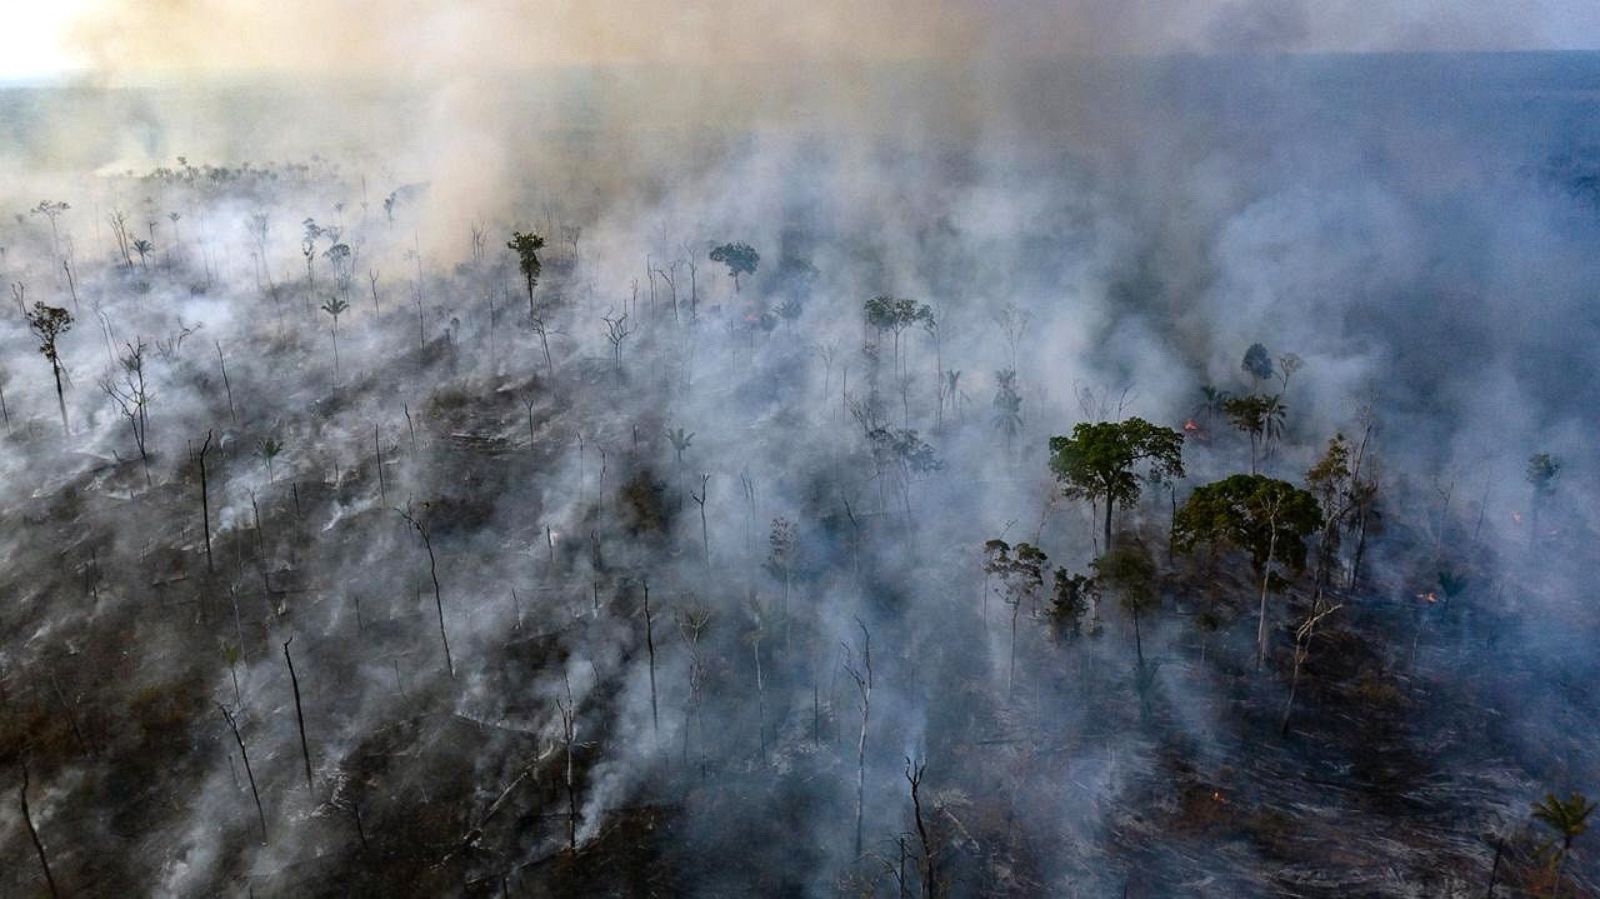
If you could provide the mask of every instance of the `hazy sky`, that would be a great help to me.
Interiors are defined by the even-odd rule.
[[[798,57],[868,60],[991,53],[1110,52],[1327,51],[1561,49],[1600,48],[1600,4],[1590,0],[1203,0],[813,0],[803,4],[780,0],[223,0],[9,0],[5,28],[0,29],[0,80],[33,79],[88,72],[134,77],[170,71],[325,70],[427,75],[469,68],[629,62],[762,61]]]

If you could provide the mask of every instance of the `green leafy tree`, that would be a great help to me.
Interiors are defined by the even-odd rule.
[[[1222,402],[1222,409],[1236,429],[1242,431],[1249,437],[1251,450],[1251,474],[1257,473],[1258,446],[1269,450],[1273,441],[1281,437],[1287,409],[1279,397],[1261,394],[1254,394],[1245,396],[1228,398]]]
[[[741,289],[741,276],[755,274],[761,257],[756,250],[747,244],[739,242],[720,244],[711,250],[709,256],[711,261],[724,264],[735,284],[737,294]]]
[[[1258,667],[1264,660],[1266,644],[1266,609],[1276,563],[1296,572],[1304,570],[1307,550],[1304,540],[1323,523],[1316,496],[1289,483],[1259,475],[1237,475],[1197,488],[1179,509],[1173,523],[1172,542],[1177,551],[1191,552],[1201,543],[1216,549],[1234,549],[1247,553],[1261,583],[1258,622]]]
[[[39,342],[39,350],[51,364],[58,400],[58,404],[64,431],[70,433],[67,413],[64,402],[64,391],[62,377],[62,367],[58,346],[59,337],[70,330],[74,322],[74,316],[64,308],[48,306],[41,302],[36,302],[26,316],[30,330]]]
[[[934,317],[931,307],[910,299],[879,295],[865,302],[863,311],[866,323],[880,334],[887,332],[892,333],[897,378],[903,375],[900,350],[900,334],[907,329],[920,324],[926,327],[933,327]]]
[[[1081,618],[1090,600],[1098,589],[1096,582],[1086,575],[1075,574],[1065,568],[1056,568],[1054,575],[1054,586],[1050,614],[1057,637],[1063,639],[1077,636],[1081,629]]]
[[[1048,560],[1044,552],[1032,544],[1018,543],[1014,548],[1001,539],[992,539],[985,544],[985,574],[998,580],[1004,601],[1011,609],[1010,659],[1008,669],[1008,694],[1014,685],[1018,620],[1023,604],[1030,602],[1036,603],[1043,586]]]
[[[1060,482],[1067,497],[1105,503],[1104,534],[1106,550],[1111,548],[1113,513],[1116,505],[1132,503],[1141,495],[1140,478],[1132,471],[1137,463],[1147,459],[1153,468],[1169,477],[1183,476],[1182,450],[1183,436],[1178,431],[1134,417],[1120,422],[1086,422],[1076,425],[1070,437],[1056,436],[1049,438],[1050,468]]]
[[[1562,466],[1562,461],[1548,453],[1538,453],[1530,457],[1526,470],[1526,479],[1533,489],[1533,497],[1530,509],[1530,524],[1531,540],[1537,542],[1539,529],[1538,522],[1543,507],[1555,493],[1555,483]]]
[[[1247,350],[1241,364],[1242,369],[1253,378],[1259,381],[1267,381],[1275,375],[1272,357],[1266,348],[1261,343],[1254,343]]]
[[[534,300],[534,291],[542,270],[542,265],[538,257],[538,251],[546,245],[543,237],[531,232],[513,231],[512,237],[506,246],[517,255],[518,267],[524,278],[530,306],[530,316],[537,318]]]
[[[1533,804],[1532,818],[1555,832],[1551,842],[1554,886],[1551,894],[1554,898],[1560,891],[1562,868],[1576,838],[1586,832],[1588,819],[1597,806],[1577,792],[1564,799],[1549,793],[1542,801]]]
[[[1096,582],[1117,594],[1121,606],[1132,618],[1136,640],[1136,649],[1140,666],[1144,664],[1140,624],[1141,616],[1154,608],[1158,599],[1156,563],[1142,541],[1135,538],[1121,540],[1115,548],[1109,550],[1093,563],[1096,574]]]

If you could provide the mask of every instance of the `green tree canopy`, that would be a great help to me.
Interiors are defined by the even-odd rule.
[[[1259,475],[1240,474],[1197,488],[1182,505],[1174,519],[1172,537],[1174,548],[1187,553],[1200,544],[1240,550],[1250,555],[1253,567],[1260,573],[1264,571],[1270,558],[1280,560],[1295,570],[1303,570],[1306,559],[1305,538],[1316,531],[1321,523],[1321,511],[1317,500],[1312,494],[1289,483]]]
[[[545,245],[544,239],[536,233],[513,231],[512,238],[507,244],[507,248],[515,252],[518,258],[518,267],[524,277],[530,304],[530,315],[534,311],[533,294],[542,270],[542,265],[537,254]]]
[[[1076,425],[1070,437],[1058,436],[1050,438],[1050,468],[1062,484],[1064,494],[1070,498],[1105,502],[1104,531],[1106,549],[1110,549],[1114,506],[1118,503],[1128,504],[1140,496],[1140,480],[1132,470],[1140,460],[1150,460],[1153,469],[1166,476],[1179,477],[1183,475],[1182,453],[1183,437],[1180,432],[1134,417],[1121,422],[1086,422]]]
[[[741,242],[732,242],[716,246],[710,252],[709,257],[711,261],[725,264],[735,283],[736,293],[740,290],[740,276],[755,273],[760,261],[760,254],[749,245]]]
[[[1187,553],[1203,542],[1215,548],[1233,548],[1247,553],[1261,582],[1257,638],[1259,667],[1264,663],[1267,643],[1266,615],[1274,562],[1281,562],[1295,571],[1304,570],[1307,550],[1304,540],[1322,524],[1320,505],[1312,494],[1286,482],[1259,475],[1240,474],[1195,489],[1174,517],[1171,541],[1174,548]]]

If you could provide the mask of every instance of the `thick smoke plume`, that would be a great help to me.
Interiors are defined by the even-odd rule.
[[[1589,113],[1600,64],[1588,54],[1387,51],[1551,49],[1600,30],[1591,10],[1549,1],[1517,12],[1407,4],[835,4],[558,5],[166,2],[102,9],[75,32],[93,78],[0,93],[0,281],[0,521],[0,779],[29,802],[0,804],[0,894],[38,892],[47,867],[63,894],[1456,895],[1594,888],[1590,846],[1553,855],[1529,809],[1547,793],[1595,792],[1600,760],[1586,731],[1596,618],[1584,588],[1594,563],[1600,135]],[[1201,487],[1249,470],[1301,486],[1338,433],[1359,450],[1366,485],[1359,525],[1306,540],[1327,581],[1273,559],[1257,572],[1245,546],[1185,551],[1173,525]],[[1182,434],[1183,478],[1143,470],[1106,546],[1103,504],[1066,492],[1051,470],[1050,438],[1134,416]],[[1216,392],[1278,400],[1282,420],[1250,435],[1233,428]],[[1117,547],[1148,550],[1148,596],[1119,573]],[[38,316],[51,307],[74,319],[44,354]],[[879,298],[908,300],[909,317],[885,325]],[[537,272],[507,244],[537,234]]]

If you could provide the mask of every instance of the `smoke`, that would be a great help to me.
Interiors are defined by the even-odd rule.
[[[71,437],[59,443],[52,382],[19,313],[0,316],[0,379],[14,423],[1,466],[17,601],[1,613],[0,669],[40,714],[27,733],[55,765],[37,800],[118,847],[97,860],[60,818],[40,817],[67,870],[166,893],[296,891],[323,875],[396,890],[366,859],[370,838],[406,890],[449,892],[506,878],[530,891],[885,892],[907,821],[906,761],[926,759],[951,891],[1115,893],[1132,875],[1159,892],[1284,890],[1286,864],[1324,861],[1330,891],[1388,892],[1488,859],[1474,832],[1558,776],[1591,783],[1597,760],[1549,725],[1587,705],[1541,682],[1554,666],[1593,667],[1578,642],[1593,624],[1576,603],[1593,532],[1594,262],[1593,128],[1578,116],[1593,61],[1571,57],[1274,57],[1280,51],[1541,47],[1594,34],[1593,12],[1550,2],[1517,12],[1410,4],[844,4],[548,5],[162,2],[101,9],[77,33],[100,84],[5,101],[25,127],[4,158],[4,280],[79,315],[64,345]],[[1358,435],[1370,410],[1387,502],[1364,590],[1329,635],[1327,688],[1304,686],[1312,740],[1273,744],[1282,672],[1249,678],[1254,620],[1216,597],[1251,592],[1232,568],[1175,586],[1138,633],[1110,594],[1068,624],[1051,620],[1046,590],[1011,604],[981,570],[984,539],[1037,542],[1056,566],[1082,573],[1098,551],[1092,507],[1056,496],[1044,442],[1080,421],[1136,415],[1175,426],[1196,416],[1201,385],[1251,390],[1239,357],[1256,340],[1306,363],[1284,391],[1291,415],[1267,471],[1296,481],[1335,430]],[[139,340],[149,342],[153,470],[147,483],[125,419],[95,384]],[[1340,837],[1398,826],[1383,797],[1472,788],[1475,801],[1439,800],[1409,839],[1363,841],[1359,860],[1322,853]],[[1191,486],[1244,468],[1246,448],[1219,419],[1186,448]],[[1471,621],[1411,611],[1418,584],[1457,564],[1472,573]],[[929,303],[938,326],[888,338],[862,323],[862,301],[883,292]],[[270,831],[260,847],[248,788],[214,702],[239,708]],[[875,451],[862,423],[918,432],[942,466],[919,471]],[[1523,465],[1538,450],[1568,463],[1533,539]],[[546,274],[531,300],[504,244],[513,228],[544,234]],[[1124,524],[1156,541],[1182,494],[1150,485]],[[282,641],[294,636],[315,784],[307,790]],[[761,269],[738,287],[707,251],[732,239],[761,249]],[[194,452],[213,430],[208,528],[198,524]],[[1009,435],[990,401],[1014,369],[1024,417]],[[1509,721],[1480,747],[1451,737],[1492,704]],[[133,781],[195,803],[147,803],[86,784]],[[152,258],[123,257],[107,216],[122,212]],[[858,729],[864,716],[863,845],[854,846]],[[72,201],[55,234],[31,208],[47,195]],[[308,217],[354,249],[342,274],[327,235],[302,242]],[[774,519],[795,523],[793,559],[773,563]],[[572,801],[579,863],[558,869]],[[1379,703],[1417,685],[1409,722]],[[6,839],[7,870],[28,871],[21,837]],[[1411,756],[1441,743],[1436,769]]]

